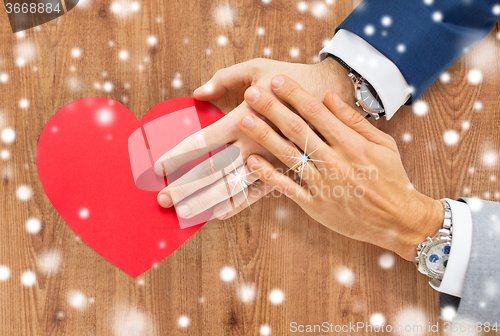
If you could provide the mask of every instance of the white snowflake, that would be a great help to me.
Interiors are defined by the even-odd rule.
[[[492,151],[487,151],[487,152],[483,154],[482,160],[484,165],[488,167],[492,167],[496,165],[498,161],[498,155],[496,152]]]
[[[476,197],[472,197],[474,198],[470,198],[467,202],[467,204],[472,212],[478,212],[482,209],[483,205],[483,201]]]
[[[259,331],[260,336],[267,336],[271,335],[271,329],[269,325],[261,325]]]
[[[114,87],[112,83],[108,81],[104,82],[103,86],[103,90],[106,92],[110,92],[112,91]]]
[[[375,28],[374,26],[369,24],[364,27],[364,33],[368,36],[370,36],[374,34],[375,32]]]
[[[461,124],[462,131],[463,130],[468,130],[470,129],[470,125],[471,126],[469,121],[463,121]]]
[[[108,108],[105,107],[96,112],[96,120],[99,125],[103,126],[107,126],[114,122],[115,116],[112,110]]]
[[[74,290],[72,290],[67,294],[67,298],[68,302],[73,308],[78,310],[82,310],[86,307],[88,302],[87,298],[82,292]]]
[[[221,35],[217,38],[217,44],[221,46],[225,46],[227,44],[228,40],[227,36]]]
[[[178,320],[178,325],[183,328],[187,328],[188,327],[190,323],[190,318],[184,315],[182,316],[180,316]]]
[[[459,134],[454,130],[448,130],[444,133],[443,137],[444,143],[450,146],[456,145],[458,143],[459,139]]]
[[[482,82],[483,76],[480,70],[476,69],[471,69],[473,70],[470,70],[467,76],[469,83],[473,85],[476,85]]]
[[[223,26],[228,26],[232,24],[234,19],[234,12],[233,8],[228,5],[220,5],[215,8],[214,13],[214,18],[218,25]]]
[[[183,84],[180,73],[176,73],[175,78],[173,79],[171,84],[173,88],[178,89],[180,89],[181,88]]]
[[[120,60],[124,61],[128,59],[129,57],[129,52],[126,50],[121,50],[120,52],[119,50],[118,56]]]
[[[428,106],[426,102],[424,101],[419,100],[414,104],[412,109],[414,114],[418,116],[423,116],[427,114],[428,112]]]
[[[338,282],[343,285],[346,286],[351,286],[354,282],[354,275],[352,271],[346,267],[345,266],[341,266],[336,269],[335,276]]]
[[[384,325],[385,321],[385,318],[383,314],[379,313],[373,313],[370,317],[370,325],[375,326],[380,326]]]
[[[441,12],[437,11],[435,11],[432,15],[432,19],[436,22],[441,22],[443,18],[443,16]]]
[[[30,105],[28,100],[24,98],[19,101],[19,107],[23,109],[25,109],[29,107],[29,105]]]
[[[433,4],[434,0],[423,0],[424,4],[429,6]]]
[[[7,266],[3,265],[0,265],[0,281],[5,281],[9,279],[10,275],[10,270]]]
[[[328,12],[328,8],[324,2],[320,1],[317,1],[312,4],[311,11],[312,15],[316,17],[317,18],[321,19],[327,16]]]
[[[1,73],[0,76],[0,83],[4,83],[3,84],[7,83],[9,79],[9,75],[6,73]]]
[[[483,108],[483,103],[479,101],[475,101],[477,102],[474,102],[473,107],[475,110],[482,110]]]
[[[456,312],[456,311],[455,307],[451,306],[447,306],[441,309],[441,317],[443,320],[451,322],[455,318]]]
[[[272,304],[278,305],[282,303],[284,299],[284,293],[279,289],[273,289],[269,294],[269,300],[270,300]]]
[[[495,4],[497,5],[494,5],[492,9],[492,13],[497,16],[499,16],[500,14],[500,4]]]
[[[258,27],[256,31],[256,34],[260,36],[266,35],[265,34],[265,28],[261,27]]]
[[[406,50],[406,46],[403,44],[398,44],[396,49],[398,49],[396,50],[400,53],[404,53]]]
[[[56,273],[58,271],[62,261],[62,257],[59,251],[52,250],[44,252],[38,257],[37,262],[37,266],[40,271],[41,272],[48,275]]]
[[[26,185],[22,185],[18,187],[16,192],[17,198],[21,200],[22,201],[26,201],[30,199],[32,195],[32,191],[30,187]]]
[[[306,2],[302,1],[300,1],[297,5],[297,10],[298,8],[299,12],[303,12],[307,10],[308,8],[308,4]]]
[[[120,18],[126,18],[130,16],[134,13],[138,11],[139,11],[140,7],[139,3],[135,1],[123,0],[118,0],[120,1],[116,1],[111,4],[111,12]]]
[[[294,47],[290,49],[290,55],[292,58],[296,58],[299,57],[300,53],[300,50],[297,48]]]
[[[265,5],[267,5],[271,3],[271,0],[261,0],[261,2]]]
[[[231,282],[235,279],[236,275],[236,271],[231,267],[227,266],[223,268],[222,268],[220,272],[220,278],[225,282]]]
[[[21,281],[24,286],[29,287],[33,286],[36,282],[37,279],[35,273],[34,273],[30,271],[25,271],[27,272],[22,273],[21,277]]]
[[[80,49],[76,47],[71,50],[71,56],[74,58],[80,58],[82,54],[82,53],[81,49]]]
[[[392,25],[392,18],[390,16],[386,15],[387,16],[383,16],[381,20],[381,24],[386,27],[388,27]]]
[[[450,82],[451,78],[450,74],[446,72],[444,72],[440,77],[440,81],[445,84]]]
[[[39,219],[35,218],[30,218],[26,221],[25,225],[26,231],[31,234],[37,234],[41,229],[41,223]]]
[[[407,133],[407,132],[402,135],[402,140],[406,143],[407,143],[411,142],[412,138],[412,137],[411,133]]]
[[[19,57],[18,59],[17,57],[15,62],[18,67],[24,67],[26,65],[26,61],[25,58]]]
[[[0,158],[3,160],[8,160],[10,158],[10,154],[9,150],[8,150],[5,149],[0,152]]]
[[[303,23],[299,22],[298,21],[295,25],[295,30],[298,31],[302,31],[304,27]]]
[[[255,286],[251,284],[245,284],[239,287],[239,296],[242,302],[244,302],[244,303],[253,301],[256,295]]]
[[[81,208],[79,211],[79,217],[83,219],[85,219],[89,217],[89,213],[90,214],[88,209],[86,208]]]
[[[153,46],[157,44],[158,40],[156,36],[152,35],[148,36],[147,40],[147,44],[151,46]]]
[[[385,269],[389,269],[393,267],[395,262],[395,258],[393,254],[389,252],[387,252],[382,254],[381,254],[378,261],[381,268]]]

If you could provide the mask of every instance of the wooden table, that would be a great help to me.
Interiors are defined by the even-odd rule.
[[[265,57],[264,48],[272,48],[270,58],[282,61],[312,63],[324,40],[331,38],[337,25],[352,11],[359,1],[339,0],[327,7],[326,17],[317,18],[308,10],[300,12],[296,1],[274,0],[267,4],[258,0],[204,1],[142,1],[138,10],[123,18],[111,11],[111,3],[103,0],[88,0],[60,18],[16,36],[11,31],[5,14],[0,14],[0,73],[8,74],[8,81],[0,84],[1,128],[11,127],[18,135],[12,144],[0,143],[0,150],[9,150],[10,158],[0,161],[0,264],[9,268],[11,277],[0,283],[0,335],[259,335],[262,325],[269,325],[272,335],[289,335],[292,322],[303,325],[327,322],[337,325],[369,321],[374,313],[382,313],[386,324],[436,324],[439,312],[437,293],[427,284],[428,279],[416,271],[414,265],[397,257],[391,267],[391,254],[377,247],[345,238],[312,220],[295,204],[283,197],[264,199],[239,215],[224,222],[213,219],[173,254],[137,279],[133,279],[110,264],[79,240],[54,209],[44,193],[37,174],[35,152],[38,138],[46,122],[63,106],[82,97],[102,96],[121,101],[139,118],[152,106],[170,98],[191,96],[194,89],[209,79],[216,70],[257,57]],[[451,79],[448,83],[436,82],[420,99],[428,104],[428,113],[421,117],[415,115],[410,107],[403,107],[390,122],[378,121],[376,125],[396,138],[409,178],[418,190],[434,198],[472,196],[499,201],[499,164],[484,165],[484,154],[498,153],[500,117],[499,101],[500,45],[497,26],[491,33],[448,70]],[[61,266],[55,274],[47,275],[39,271],[36,261],[48,251],[61,258]],[[216,6],[230,6],[234,11],[234,20],[221,27],[213,17]],[[243,99],[240,91],[214,102],[227,113]],[[72,290],[81,293],[90,301],[82,311],[71,307],[67,296]],[[39,218],[43,228],[38,234],[29,234],[25,228],[26,219]],[[480,69],[484,77],[480,85],[470,85],[466,76],[471,69]],[[23,286],[19,277],[28,270],[34,271],[38,279],[32,287]],[[32,197],[26,201],[19,200],[15,194],[21,184],[32,188]],[[228,283],[221,280],[220,271],[227,266],[236,269],[236,278]],[[267,298],[273,288],[284,292],[284,301],[276,306]],[[447,130],[455,130],[459,135],[458,144],[446,145],[443,136]],[[20,44],[29,55],[24,66],[15,65]],[[241,302],[240,291],[243,286],[256,295],[250,302]],[[97,90],[95,83],[113,82],[113,91]],[[121,61],[117,55],[122,48],[129,51],[129,60]],[[154,47],[147,44],[147,37],[155,35],[159,41]],[[70,56],[74,47],[83,51],[80,59]],[[217,45],[219,35],[227,36],[226,46]],[[29,101],[29,108],[19,108],[19,101],[24,98]],[[338,281],[348,279],[352,271],[353,281],[349,287]],[[289,53],[294,46],[301,53],[294,59]],[[171,82],[177,78],[183,83],[176,89]],[[298,22],[303,23],[303,31],[294,29]],[[256,33],[258,26],[265,29],[263,36]],[[187,327],[180,326],[186,319],[190,319]],[[317,332],[310,334],[337,334]]]

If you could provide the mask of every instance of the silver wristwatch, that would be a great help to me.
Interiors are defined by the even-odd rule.
[[[445,215],[442,227],[434,237],[427,237],[426,240],[417,246],[417,256],[415,259],[415,264],[420,272],[428,276],[437,280],[442,280],[444,273],[446,269],[451,249],[452,237],[452,214],[450,204],[445,200],[439,200],[444,205]]]
[[[359,74],[340,58],[334,55],[330,54],[328,56],[333,58],[343,66],[349,71],[348,75],[353,83],[354,87],[354,94],[356,101],[356,105],[362,109],[366,113],[365,117],[372,117],[377,121],[381,116],[385,115],[385,111],[383,106],[381,100],[376,92],[369,82]]]

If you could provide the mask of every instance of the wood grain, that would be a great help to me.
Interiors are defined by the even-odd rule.
[[[167,99],[188,96],[219,69],[263,55],[264,47],[272,48],[271,58],[291,62],[312,63],[324,40],[332,36],[335,28],[350,12],[359,1],[339,0],[328,6],[328,15],[322,19],[298,11],[296,1],[274,0],[266,5],[257,0],[205,1],[142,1],[139,11],[124,20],[112,14],[108,0],[89,0],[58,19],[27,31],[24,39],[12,34],[6,14],[0,17],[0,72],[10,75],[7,83],[0,83],[1,127],[16,129],[17,137],[13,144],[0,143],[0,149],[7,149],[12,157],[0,162],[0,264],[10,268],[10,279],[0,283],[0,335],[31,335],[258,335],[261,325],[269,325],[273,335],[288,335],[290,323],[319,324],[325,321],[337,325],[369,321],[373,313],[383,313],[388,324],[397,325],[400,314],[407,314],[409,323],[417,321],[420,313],[424,324],[438,322],[439,307],[436,292],[428,286],[426,277],[417,273],[413,265],[396,257],[394,266],[388,269],[380,268],[379,257],[387,251],[345,238],[313,221],[296,205],[283,197],[265,199],[228,221],[211,221],[174,253],[151,270],[134,280],[110,264],[81,242],[54,210],[44,193],[37,174],[35,152],[38,137],[47,121],[63,106],[82,97],[103,96],[121,101],[140,119],[152,106]],[[429,113],[421,118],[413,114],[411,107],[403,107],[390,122],[380,120],[376,125],[396,138],[409,178],[418,190],[434,198],[472,196],[499,201],[499,166],[485,167],[482,156],[489,151],[498,153],[500,117],[498,90],[500,69],[498,27],[448,70],[452,80],[448,83],[437,82],[420,98],[428,104]],[[37,259],[47,251],[55,251],[62,256],[62,264],[57,273],[50,275],[37,271]],[[23,67],[16,66],[16,46],[27,41],[34,44],[36,55]],[[221,27],[214,19],[214,9],[220,5],[230,5],[235,11],[234,22]],[[69,305],[67,296],[74,289],[96,301],[80,312]],[[215,101],[227,113],[242,100],[241,90]],[[354,282],[350,287],[337,282],[336,274],[343,266],[353,272]],[[24,223],[31,217],[40,218],[43,228],[38,234],[28,234]],[[244,284],[256,290],[255,300],[243,303],[237,293]],[[219,273],[224,266],[235,267],[237,278],[231,283],[222,282]],[[469,85],[466,74],[473,68],[481,69],[484,77],[480,85]],[[19,278],[27,269],[36,272],[37,284],[24,288]],[[25,183],[34,191],[30,200],[23,202],[16,197],[16,189]],[[461,135],[458,144],[451,146],[444,144],[443,134],[452,128]],[[268,298],[269,292],[276,288],[284,291],[285,299],[281,305],[272,305]],[[94,83],[113,82],[112,92],[95,89]],[[120,61],[117,56],[122,48],[131,52],[128,61]],[[178,327],[178,318],[185,315],[191,320],[187,328]],[[157,35],[158,44],[150,47],[146,42],[148,35]],[[221,35],[228,36],[228,45],[219,46],[216,39]],[[21,98],[29,99],[30,107],[22,110],[18,104]],[[71,58],[71,49],[82,49],[82,58]],[[176,89],[170,84],[174,78],[181,78],[183,86]],[[289,51],[293,46],[300,49],[300,57],[292,58]],[[304,23],[303,32],[293,29],[297,22]],[[462,129],[462,121],[470,121],[470,130]],[[255,34],[258,27],[266,28],[263,36]],[[473,109],[476,101],[482,102],[482,110]],[[405,133],[411,134],[411,142],[402,140]]]

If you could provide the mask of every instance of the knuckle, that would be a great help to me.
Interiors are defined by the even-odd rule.
[[[284,148],[283,153],[283,158],[292,164],[296,164],[296,159],[295,159],[298,155],[297,151],[296,150],[293,146],[288,146]]]
[[[258,138],[260,141],[261,142],[266,142],[269,140],[271,133],[271,131],[269,127],[264,127],[259,131]]]
[[[296,99],[299,93],[299,88],[296,86],[292,86],[292,87],[285,91],[284,94],[284,99],[288,101],[292,101]]]
[[[206,148],[206,142],[202,132],[198,132],[190,136],[186,139],[188,151],[195,151]]]
[[[302,108],[302,111],[305,115],[310,116],[315,116],[321,113],[323,108],[323,104],[316,100],[312,99],[307,102],[306,102]]]
[[[361,115],[361,114],[356,111],[352,111],[349,116],[348,119],[348,121],[349,125],[354,126],[356,126],[366,121],[367,122]]]
[[[262,103],[262,111],[265,116],[268,116],[271,112],[273,109],[275,104],[273,99],[265,99],[267,100]]]
[[[291,135],[298,135],[302,133],[304,129],[304,127],[303,122],[300,121],[294,118],[289,121],[288,120],[286,131]]]
[[[273,172],[272,169],[264,169],[261,173],[261,180],[265,181],[269,181],[273,176]]]

